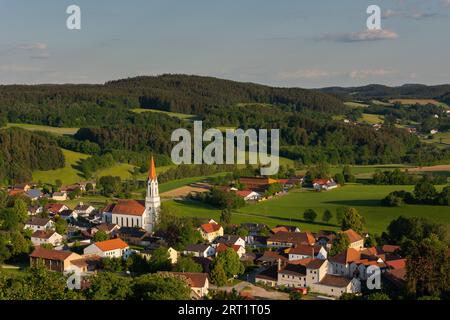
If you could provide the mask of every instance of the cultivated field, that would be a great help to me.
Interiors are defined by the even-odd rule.
[[[198,116],[187,114],[177,113],[164,111],[160,110],[152,109],[134,108],[136,109],[131,109],[132,112],[139,113],[149,112],[160,113],[165,114],[171,117],[175,117],[184,120],[189,120],[193,121],[198,118],[196,117]]]
[[[191,193],[200,193],[207,192],[210,188],[211,186],[205,183],[194,183],[187,186],[185,186],[165,192],[160,194],[161,198],[166,198],[170,199],[177,198],[182,198],[187,196]]]
[[[9,123],[8,122],[7,127],[17,127],[32,131],[43,131],[52,133],[60,135],[73,135],[80,129],[78,128],[67,128],[53,127],[41,125],[26,124],[16,123]]]
[[[414,104],[425,105],[429,104],[438,105],[443,105],[442,103],[434,99],[393,99],[388,101],[391,103],[398,103],[404,105],[416,105]]]

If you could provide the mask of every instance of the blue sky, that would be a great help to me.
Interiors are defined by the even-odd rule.
[[[102,83],[108,80],[139,75],[152,75],[164,73],[181,73],[207,75],[242,81],[248,81],[280,86],[311,87],[362,85],[372,83],[395,85],[406,83],[420,83],[431,84],[450,83],[450,0],[275,0],[70,0],[0,0],[0,83]],[[366,8],[372,4],[380,5],[383,15],[382,30],[374,35],[368,33]],[[66,28],[66,7],[73,4],[81,7],[81,31],[71,31]]]

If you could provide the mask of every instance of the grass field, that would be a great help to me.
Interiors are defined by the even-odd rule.
[[[325,209],[330,209],[334,214],[337,207],[354,207],[365,217],[368,230],[373,233],[382,233],[391,221],[400,215],[425,217],[435,222],[450,225],[450,207],[408,205],[399,208],[381,206],[380,200],[389,193],[396,190],[412,190],[413,186],[384,186],[362,185],[348,185],[342,188],[332,191],[319,193],[310,191],[303,191],[295,190],[286,195],[267,201],[247,206],[233,213],[233,223],[250,222],[261,222],[273,226],[277,224],[291,224],[300,226],[302,230],[338,229],[335,221],[330,225],[320,223],[320,219]],[[220,211],[202,204],[187,202],[179,202],[171,201],[163,204],[169,207],[176,213],[183,216],[210,218],[219,218]],[[303,212],[307,209],[314,209],[318,214],[318,223],[310,223],[303,221]]]
[[[450,144],[450,132],[441,132],[443,133],[439,133],[433,136],[433,139],[422,139],[423,142],[427,143],[431,143],[444,146],[449,146]]]
[[[78,163],[81,159],[85,159],[89,157],[88,155],[67,150],[62,149],[66,162],[64,168],[54,170],[46,171],[37,171],[33,172],[33,181],[37,182],[40,181],[46,183],[54,184],[56,179],[61,180],[65,184],[70,184],[84,180],[79,171],[74,168]]]
[[[368,114],[364,113],[362,118],[359,120],[362,122],[364,122],[372,125],[373,124],[383,123],[384,121],[384,117],[379,115],[372,114]]]
[[[78,128],[65,128],[53,127],[41,125],[26,124],[16,123],[9,123],[8,122],[7,127],[17,127],[32,131],[43,131],[52,133],[60,135],[73,135],[80,129]]]
[[[354,108],[364,108],[368,107],[368,105],[360,102],[356,102],[348,101],[350,102],[345,102],[344,104],[349,107]]]

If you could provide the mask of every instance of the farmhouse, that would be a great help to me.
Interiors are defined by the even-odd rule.
[[[295,246],[295,247],[288,249],[289,261],[306,259],[307,258],[327,259],[327,251],[321,246],[299,245]]]
[[[274,184],[279,182],[277,180],[266,177],[241,177],[239,180],[240,183],[245,185],[247,189],[254,191],[263,193],[268,189],[269,185]]]
[[[240,191],[236,191],[236,195],[241,198],[242,198],[246,201],[259,201],[257,200],[261,199],[261,195],[257,192],[250,190],[244,190]]]
[[[65,210],[69,210],[69,209],[66,205],[62,204],[54,203],[50,203],[46,205],[45,204],[44,208],[49,214],[53,216],[58,214]]]
[[[52,200],[59,201],[66,201],[68,198],[68,193],[66,191],[62,191],[60,192],[54,192],[52,195]]]
[[[337,183],[332,179],[314,179],[312,183],[314,189],[319,191],[324,190],[326,191],[334,189],[338,187]]]
[[[183,253],[185,254],[183,255],[191,255],[195,257],[205,257],[203,258],[214,256],[215,254],[215,250],[212,246],[203,244],[191,244],[193,245],[188,245],[186,249]]]
[[[83,258],[79,255],[69,251],[62,251],[46,249],[38,246],[30,255],[30,265],[31,267],[39,265],[43,266],[49,270],[53,271],[62,272],[60,273],[66,272],[70,268],[72,263]]]

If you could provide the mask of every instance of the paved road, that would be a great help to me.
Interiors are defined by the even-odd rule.
[[[256,299],[273,300],[289,300],[289,295],[286,293],[275,291],[269,291],[263,288],[256,286],[249,282],[243,281],[233,286],[223,287],[219,288],[230,293],[234,288],[238,292],[244,292],[248,293]]]

